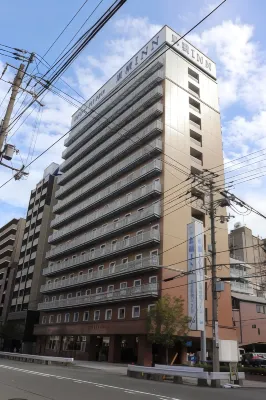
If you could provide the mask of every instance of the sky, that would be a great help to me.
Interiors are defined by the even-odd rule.
[[[251,5],[251,0],[228,0],[220,8],[190,34],[188,40],[214,60],[217,64],[223,143],[227,183],[234,181],[234,185],[229,188],[235,194],[265,215],[266,184],[265,171],[266,137],[266,41],[264,17],[266,9],[265,0],[253,0]],[[129,0],[97,35],[64,74],[63,79],[55,83],[59,88],[82,102],[93,94],[165,24],[181,34],[185,33],[211,10],[217,6],[220,2],[203,0],[163,0]],[[98,4],[100,0],[89,0],[74,20],[47,54],[47,50],[84,2],[84,0],[75,1],[63,0],[39,2],[34,4],[29,0],[22,1],[12,0],[1,5],[0,26],[0,43],[5,45],[28,50],[44,57],[51,65]],[[15,145],[20,151],[13,161],[13,166],[18,167],[28,163],[69,130],[71,117],[77,108],[50,92],[42,98],[43,107],[35,105],[23,125],[19,127],[24,118],[9,132],[9,142]],[[61,163],[61,154],[64,148],[62,140],[30,166],[28,178],[18,181],[12,180],[0,189],[0,226],[14,217],[25,217],[31,190],[42,177],[44,169],[52,162]],[[229,224],[230,230],[237,221],[245,224],[252,229],[254,235],[266,236],[266,220],[252,213],[246,216],[239,215],[230,209],[230,214],[234,215]],[[111,0],[103,0],[79,33],[84,33],[111,4]],[[12,172],[0,166],[0,186],[12,177]],[[18,67],[18,62],[0,54],[0,76],[6,62]],[[29,72],[38,75],[45,71],[44,66],[37,61],[30,67]],[[23,94],[18,96],[15,112],[30,101],[30,94],[26,98]],[[0,105],[10,85],[0,80]],[[6,81],[11,81],[16,71],[13,67],[9,66],[3,77]],[[6,106],[7,96],[0,107],[1,118]],[[75,89],[75,93],[68,85]],[[251,153],[256,153],[244,158]]]

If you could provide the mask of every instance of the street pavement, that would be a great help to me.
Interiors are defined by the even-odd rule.
[[[18,362],[0,359],[0,400],[89,400],[106,400],[106,396],[110,400],[153,400],[214,400],[224,400],[226,395],[226,400],[261,400],[265,400],[266,392],[266,388],[215,389],[211,388],[200,388],[195,386],[179,385],[168,383],[141,380],[133,379],[121,374],[109,373],[104,370],[99,370],[88,368],[66,367],[60,367]]]

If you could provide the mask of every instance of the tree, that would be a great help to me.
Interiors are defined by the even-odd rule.
[[[190,320],[188,316],[184,315],[184,301],[182,298],[172,297],[168,295],[165,295],[158,300],[152,308],[148,311],[147,320],[148,339],[153,343],[160,344],[165,347],[166,353],[166,362],[168,365],[168,360],[169,348],[173,347],[175,343],[187,334],[188,330],[188,324]]]

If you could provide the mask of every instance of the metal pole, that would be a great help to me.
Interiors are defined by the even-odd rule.
[[[205,363],[206,361],[206,329],[204,325],[204,329],[205,330],[201,331],[201,362]]]
[[[8,128],[10,121],[15,102],[15,100],[22,82],[24,75],[24,64],[21,64],[14,79],[12,86],[12,89],[10,98],[3,121],[1,126],[0,137],[0,153],[3,151],[2,146],[3,148],[4,141],[6,137],[8,132]]]
[[[217,280],[216,269],[216,250],[215,227],[215,212],[214,203],[213,186],[213,182],[211,179],[210,184],[210,211],[211,233],[211,250],[212,266],[211,270],[212,274],[212,339],[213,361],[213,372],[220,372],[219,357],[219,350],[218,327],[218,301],[216,287]],[[213,380],[211,386],[220,387],[220,380]]]

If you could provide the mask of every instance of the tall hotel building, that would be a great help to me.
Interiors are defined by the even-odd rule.
[[[204,199],[186,205],[183,197],[178,197],[191,188],[185,181],[190,173],[199,173],[204,169],[223,164],[222,142],[215,63],[183,39],[175,44],[179,36],[168,27],[164,27],[73,116],[70,134],[65,142],[64,160],[60,168],[62,175],[58,181],[60,187],[56,193],[58,201],[53,210],[56,215],[52,222],[53,233],[48,239],[53,248],[46,254],[49,264],[42,270],[47,282],[40,288],[44,298],[37,308],[41,311],[40,323],[35,326],[39,353],[74,357],[86,360],[133,361],[144,364],[151,363],[152,352],[158,351],[147,342],[146,320],[147,310],[164,294],[182,296],[185,301],[185,310],[187,314],[188,277],[164,283],[165,278],[187,269],[187,224],[194,220],[203,222],[206,230],[210,223],[202,207]],[[232,323],[230,286],[226,284],[226,289],[221,295],[219,310],[220,338],[235,338]],[[224,224],[222,229],[217,229],[217,251],[228,249],[227,232]],[[207,338],[211,338],[211,304],[206,291],[205,310]],[[229,253],[219,253],[216,261],[229,263]],[[199,347],[199,332],[192,331],[193,345]],[[207,231],[204,242],[205,251],[211,242]]]

